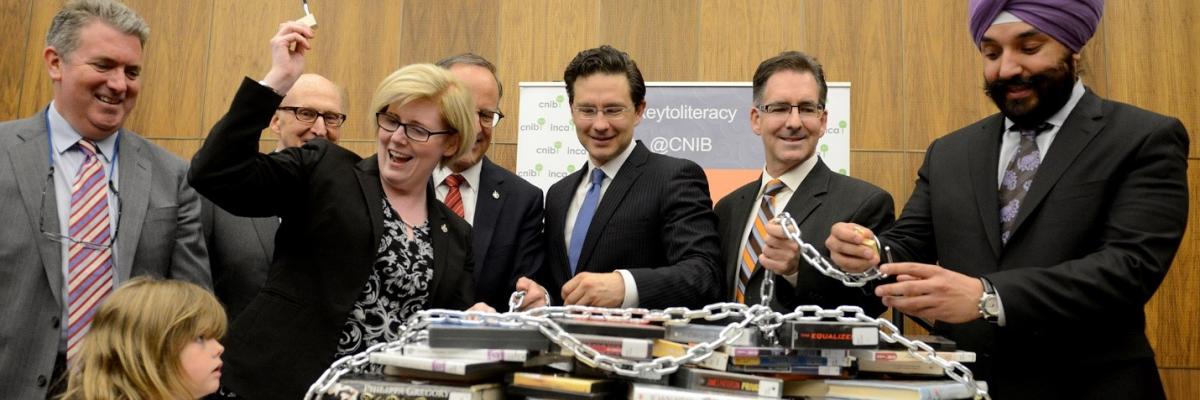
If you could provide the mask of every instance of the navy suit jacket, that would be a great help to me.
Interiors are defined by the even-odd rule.
[[[495,164],[484,156],[482,162],[472,231],[475,261],[476,300],[484,302],[501,312],[508,310],[508,300],[515,288],[515,281],[522,276],[532,276],[542,263],[543,256],[542,251],[543,191],[515,174]]]
[[[898,259],[938,264],[967,275],[985,277],[993,283],[1002,302],[1007,324],[1001,327],[979,320],[964,324],[937,324],[934,331],[957,341],[960,348],[979,352],[978,377],[987,379],[997,398],[1123,398],[1122,389],[1146,398],[1162,392],[1154,367],[1153,352],[1146,337],[1144,307],[1166,275],[1184,233],[1188,214],[1187,156],[1189,137],[1179,120],[1101,98],[1088,90],[1067,118],[1044,157],[1017,216],[1012,236],[1005,246],[1000,241],[997,170],[1004,119],[999,113],[938,139],[929,146],[912,195],[894,227],[880,236]],[[1126,373],[1130,365],[1142,365],[1136,373]],[[1051,355],[1053,362],[1040,361]]]
[[[639,140],[600,200],[588,231],[573,234],[586,234],[579,261],[578,272],[611,272],[617,269],[627,269],[635,279],[641,307],[660,309],[672,306],[700,307],[720,299],[722,291],[716,216],[712,211],[706,176],[703,170],[692,161],[651,153]],[[555,183],[548,191],[546,209],[546,258],[538,277],[557,303],[561,304],[561,286],[572,277],[564,238],[566,215],[575,190],[590,168],[585,164],[583,168]]]
[[[804,241],[814,247],[826,258],[829,254],[824,242],[835,222],[854,222],[878,232],[890,226],[894,220],[894,203],[889,193],[867,182],[832,172],[821,159],[804,179],[783,209],[798,223]],[[878,316],[885,308],[873,292],[874,285],[869,284],[861,288],[847,287],[838,280],[827,277],[801,259],[796,286],[792,287],[782,276],[776,275],[775,295],[770,306],[778,311],[787,312],[800,305],[817,305],[827,309],[843,305],[861,306],[868,315]],[[737,271],[744,231],[751,212],[759,207],[760,178],[741,187],[720,200],[715,207],[721,235],[722,264],[725,271],[726,297],[732,301],[736,287]],[[761,298],[760,286],[766,270],[758,266],[751,275],[747,287],[746,304],[758,304]]]

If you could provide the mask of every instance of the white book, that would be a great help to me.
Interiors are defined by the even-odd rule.
[[[631,390],[629,398],[635,400],[730,400],[763,399],[763,397],[704,391],[691,390],[674,387],[639,383],[635,383]]]
[[[457,375],[466,375],[482,369],[487,369],[499,364],[499,361],[462,360],[454,359],[444,359],[406,355],[394,352],[377,352],[371,354],[369,359],[373,363],[389,366]]]
[[[972,392],[966,385],[952,380],[914,381],[884,380],[827,380],[828,396],[849,399],[885,399],[918,400],[965,399],[972,397]],[[979,386],[986,390],[986,382],[978,381]]]
[[[433,348],[424,343],[405,345],[401,350],[402,355],[406,355],[430,358],[441,358],[463,360],[495,361],[524,362],[528,360],[530,351],[519,349],[476,349],[454,348]]]
[[[860,349],[850,350],[850,354],[854,356],[861,361],[870,361],[883,362],[898,361],[902,362],[909,361],[921,361],[906,350]],[[937,351],[936,355],[948,361],[964,362],[969,363],[976,361],[976,353],[968,351]]]

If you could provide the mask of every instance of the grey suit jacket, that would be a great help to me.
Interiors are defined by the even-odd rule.
[[[63,286],[61,246],[40,233],[41,195],[49,168],[47,132],[44,111],[30,118],[0,123],[0,317],[0,392],[11,398],[39,399],[45,396],[65,324],[61,319]],[[122,203],[117,238],[118,254],[114,264],[117,283],[123,282],[135,276],[147,275],[186,280],[211,288],[207,254],[200,233],[199,198],[186,181],[186,164],[177,157],[126,129],[120,133],[119,194]],[[58,231],[58,214],[51,212],[46,217],[45,226],[48,231]],[[55,203],[55,191],[51,187],[45,197],[49,210]]]
[[[262,288],[267,279],[269,267],[274,251],[275,235],[279,225],[279,217],[252,218],[235,216],[202,197],[201,220],[211,266],[215,294],[225,307],[230,323],[249,304]]]

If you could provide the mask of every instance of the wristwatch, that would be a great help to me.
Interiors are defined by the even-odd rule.
[[[1001,309],[999,299],[994,288],[986,278],[979,278],[983,286],[983,291],[978,304],[980,314],[983,319],[994,324],[998,322]]]

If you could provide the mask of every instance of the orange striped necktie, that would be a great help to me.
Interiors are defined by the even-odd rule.
[[[756,211],[756,215],[745,245],[742,250],[738,265],[738,278],[736,284],[735,300],[739,303],[745,303],[746,286],[758,263],[758,258],[762,253],[766,232],[766,224],[776,216],[776,210],[774,201],[777,194],[786,187],[779,179],[772,179],[767,184]]]
[[[108,182],[102,164],[97,157],[95,144],[88,140],[80,140],[75,147],[86,156],[72,185],[68,234],[71,239],[68,246],[68,335],[67,355],[73,364],[94,315],[100,304],[113,289],[112,258],[110,222],[107,187]],[[98,246],[99,242],[107,245]]]

